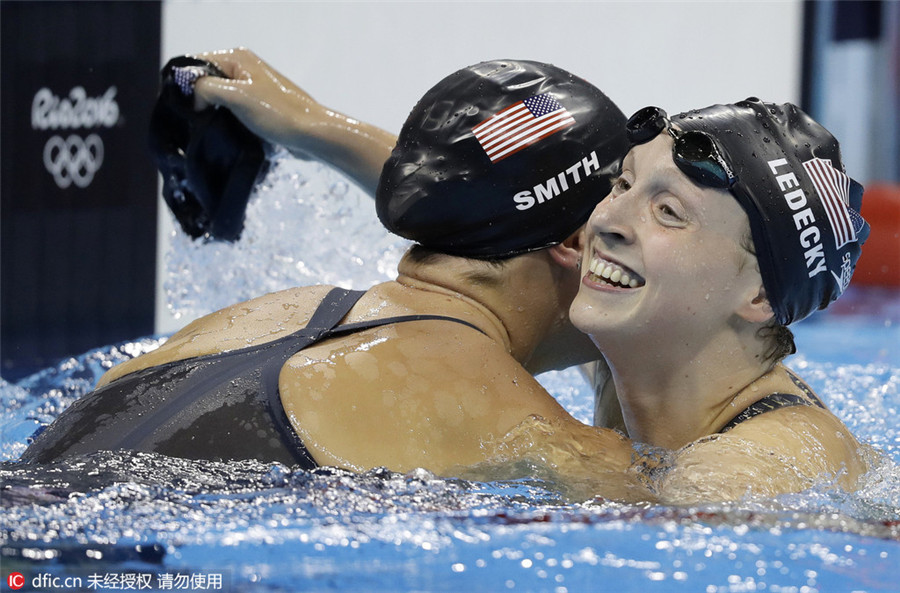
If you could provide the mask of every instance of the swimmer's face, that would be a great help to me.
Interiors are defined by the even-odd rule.
[[[600,347],[611,340],[673,338],[682,346],[689,343],[688,334],[709,334],[731,319],[749,295],[758,296],[761,283],[755,258],[743,245],[749,233],[749,220],[733,196],[726,191],[700,186],[679,170],[672,159],[672,139],[666,134],[661,134],[651,141],[634,147],[624,159],[621,174],[614,182],[611,194],[596,207],[586,227],[586,246],[582,264],[584,275],[571,311],[571,320],[581,330],[592,335]]]

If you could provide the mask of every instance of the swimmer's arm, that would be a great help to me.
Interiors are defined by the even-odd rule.
[[[297,156],[320,160],[336,168],[352,179],[365,191],[374,196],[381,170],[396,141],[395,135],[325,107],[249,50],[239,48],[231,50],[201,54],[196,57],[215,63],[230,78],[204,77],[195,82],[196,103],[199,109],[211,104],[227,107],[252,131],[263,139],[286,148]]]
[[[617,431],[584,425],[565,413],[545,416],[531,415],[501,438],[484,444],[486,461],[461,473],[461,477],[483,480],[510,479],[521,477],[515,472],[524,467],[524,474],[544,476],[559,487],[569,499],[584,500],[600,497],[626,502],[655,501],[655,495],[649,488],[650,483],[638,468],[642,468],[644,456],[634,448],[633,442]]]
[[[779,451],[764,447],[750,440],[734,438],[730,435],[719,435],[696,443],[676,453],[673,464],[660,479],[657,489],[660,501],[669,504],[693,504],[707,502],[730,501],[752,496],[771,497],[788,492],[799,492],[811,486],[812,482],[791,467],[791,458]]]
[[[737,500],[747,496],[769,497],[806,490],[818,483],[835,484],[847,490],[855,488],[859,478],[867,470],[860,453],[860,445],[837,419],[822,410],[803,407],[772,412],[723,434],[701,439],[676,452],[672,467],[659,478],[658,490],[661,501],[674,504],[686,504],[709,501]]]

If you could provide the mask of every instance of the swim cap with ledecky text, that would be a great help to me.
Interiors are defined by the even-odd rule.
[[[752,236],[766,295],[779,322],[786,325],[804,318],[838,298],[847,287],[870,228],[860,214],[863,187],[845,173],[838,141],[823,127],[792,103],[777,105],[750,98],[735,104],[717,105],[684,113],[672,118],[673,125],[682,131],[697,130],[712,136],[732,169],[735,180],[730,190],[748,214]]]

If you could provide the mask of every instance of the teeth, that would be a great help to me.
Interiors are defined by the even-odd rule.
[[[612,283],[635,288],[641,285],[637,278],[633,278],[626,272],[614,264],[598,259],[594,259],[589,266],[590,271],[595,275]]]

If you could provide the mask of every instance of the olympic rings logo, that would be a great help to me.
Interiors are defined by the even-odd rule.
[[[75,133],[64,139],[56,135],[52,136],[45,145],[43,153],[43,161],[47,170],[53,177],[58,187],[62,189],[68,188],[72,183],[81,188],[86,188],[93,180],[95,174],[102,165],[104,158],[104,148],[102,140],[97,134],[91,134],[83,139]]]

